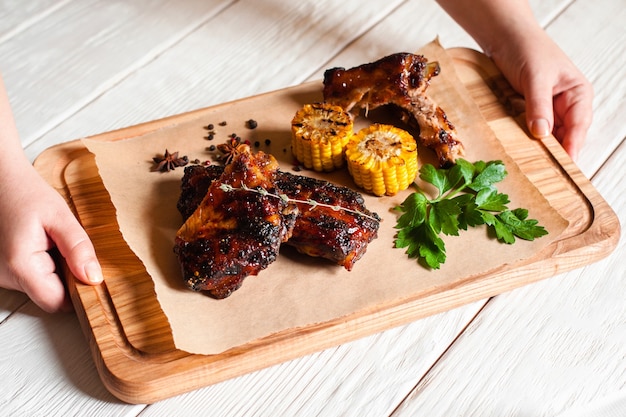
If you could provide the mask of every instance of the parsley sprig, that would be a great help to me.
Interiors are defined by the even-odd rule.
[[[426,182],[432,184],[438,191],[438,195],[431,199],[420,189],[410,194],[396,209],[404,213],[398,218],[396,226],[398,230],[395,241],[395,248],[405,248],[409,257],[416,258],[431,268],[438,269],[446,260],[446,246],[440,235],[458,236],[460,229],[485,225],[492,230],[499,241],[508,244],[513,244],[516,237],[526,240],[533,240],[548,233],[543,226],[538,225],[538,220],[528,219],[528,210],[521,208],[509,210],[507,205],[510,201],[508,195],[498,192],[495,185],[506,177],[507,172],[502,161],[479,161],[472,163],[460,158],[453,167],[446,169],[439,169],[430,164],[424,164],[420,169],[420,178]]]

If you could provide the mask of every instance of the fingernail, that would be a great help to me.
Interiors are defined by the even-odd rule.
[[[541,138],[546,137],[550,135],[549,122],[545,119],[539,119],[537,120],[533,120],[530,125],[530,130],[532,135],[537,138]]]
[[[92,283],[97,284],[103,282],[103,277],[101,269],[97,262],[90,262],[85,265],[85,272],[88,280]]]

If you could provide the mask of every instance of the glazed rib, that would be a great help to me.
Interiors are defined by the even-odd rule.
[[[440,166],[448,166],[454,164],[457,158],[463,155],[464,149],[453,124],[449,121],[445,112],[425,93],[431,78],[439,74],[440,69],[437,62],[430,63],[421,55],[406,53],[396,53],[374,62],[361,65],[350,69],[340,68],[331,68],[324,72],[324,100],[350,111],[363,109],[367,112],[381,106],[392,105],[400,110],[403,121],[419,129],[419,139],[422,144],[436,153]]]
[[[272,156],[260,152],[254,155],[247,152],[237,156],[218,178],[208,184],[208,188],[198,204],[191,213],[176,234],[174,251],[178,257],[186,285],[193,290],[206,292],[214,298],[224,298],[240,287],[244,279],[250,275],[256,275],[276,259],[281,243],[290,237],[294,224],[297,208],[279,198],[241,189],[245,187],[252,189],[260,188],[276,195],[281,194],[274,183],[278,165]],[[223,186],[231,186],[233,190],[225,190]]]
[[[346,187],[336,185],[326,181],[279,171],[277,178],[277,185],[289,198],[300,201],[314,201],[325,204],[313,206],[307,203],[297,202],[298,213],[292,235],[285,244],[295,247],[299,252],[312,256],[325,258],[347,269],[351,270],[357,260],[361,258],[366,251],[368,245],[377,235],[380,219],[377,214],[370,211],[366,208],[363,198],[360,194]],[[336,209],[332,207],[341,207],[348,210]]]
[[[362,257],[371,241],[376,238],[380,219],[378,215],[368,210],[361,195],[353,190],[321,180],[285,172],[278,170],[275,179],[276,188],[292,200],[299,200],[295,222],[289,238],[284,244],[294,247],[300,252],[311,256],[322,257],[351,270],[355,262]],[[218,166],[196,166],[186,167],[182,182],[178,208],[184,219],[190,216],[199,204],[214,180],[218,179],[223,168]],[[313,206],[304,202],[311,200],[331,206],[339,206],[349,210],[338,210],[322,205]]]

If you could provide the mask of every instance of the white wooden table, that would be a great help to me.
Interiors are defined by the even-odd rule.
[[[123,416],[216,415],[277,416],[282,415],[365,416],[552,416],[614,396],[626,398],[626,245],[623,238],[611,256],[589,266],[397,328],[150,405],[129,405],[118,400],[103,387],[75,314],[44,314],[21,293],[0,290],[0,416]],[[0,0],[0,64],[25,149],[31,159],[54,144],[321,78],[323,70],[333,65],[352,66],[398,51],[413,51],[438,36],[445,47],[477,45],[432,1],[383,1],[177,0],[38,0],[22,1]],[[533,0],[533,8],[540,22],[593,83],[595,89],[594,122],[577,164],[621,218],[622,236],[626,222],[626,58],[626,1],[615,0]]]

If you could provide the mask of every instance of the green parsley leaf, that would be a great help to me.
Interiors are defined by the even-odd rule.
[[[468,226],[473,227],[484,224],[485,222],[483,218],[482,213],[479,209],[478,205],[476,204],[472,195],[468,194],[462,194],[453,198],[458,201],[459,205],[462,209],[462,213],[458,216],[459,226],[460,229],[467,230]]]
[[[397,209],[405,213],[397,221],[397,228],[403,228],[416,226],[424,222],[426,215],[426,210],[428,202],[427,198],[422,193],[411,193],[406,199]]]
[[[437,233],[442,232],[447,235],[458,235],[458,226],[459,224],[458,217],[461,213],[461,210],[455,200],[449,199],[445,199],[434,203],[432,203],[428,218],[428,221],[433,231]]]
[[[442,195],[451,189],[453,185],[449,181],[446,170],[442,169],[436,169],[433,165],[429,164],[424,164],[420,170],[420,178],[427,182],[428,182],[435,186],[439,191],[439,195]]]
[[[507,173],[503,164],[501,161],[491,161],[485,164],[480,161],[476,167],[477,175],[475,175],[468,187],[477,192],[486,188],[491,188],[496,183],[501,181],[506,177]]]
[[[511,211],[504,211],[496,216],[515,236],[516,236],[522,239],[531,241],[537,238],[548,234],[547,230],[542,226],[539,226],[537,220],[531,219],[527,219],[528,211],[524,209],[519,208]]]
[[[459,159],[455,165],[450,169],[451,175],[456,176],[454,171],[458,170],[460,175],[463,180],[463,184],[460,185],[466,185],[472,182],[476,172],[476,168],[475,165],[463,159]]]
[[[395,247],[400,248],[407,248],[407,255],[411,258],[417,258],[431,268],[438,269],[442,263],[444,263],[446,258],[445,249],[445,245],[443,241],[438,235],[427,223],[423,223],[417,226],[400,229],[396,236]]]
[[[507,204],[510,202],[508,196],[505,194],[498,193],[495,188],[483,188],[476,194],[475,199],[475,203],[479,209],[483,210],[492,211],[503,211],[507,209],[506,203]]]
[[[498,192],[495,185],[506,177],[507,172],[502,161],[479,161],[472,163],[460,158],[455,165],[448,169],[439,169],[427,163],[420,168],[420,178],[431,184],[438,190],[438,195],[430,200],[422,190],[411,193],[396,209],[403,213],[398,219],[395,226],[398,230],[394,244],[396,248],[406,248],[406,254],[433,269],[438,269],[446,260],[445,242],[439,235],[459,236],[459,230],[485,225],[493,230],[498,240],[504,243],[514,244],[516,237],[530,241],[549,233],[536,220],[528,218],[528,210],[520,208],[509,211],[507,205],[510,201],[508,195]]]

